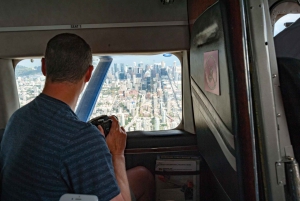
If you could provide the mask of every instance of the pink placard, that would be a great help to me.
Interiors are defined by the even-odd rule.
[[[207,91],[217,95],[220,95],[219,76],[219,67],[218,54],[218,50],[214,51],[206,52],[204,54],[204,73],[205,91]]]

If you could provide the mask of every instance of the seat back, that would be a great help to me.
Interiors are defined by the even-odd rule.
[[[300,161],[300,131],[299,127],[300,123],[300,60],[292,58],[277,58],[278,69],[280,82],[280,88],[282,95],[283,103],[285,111],[291,142],[293,146],[295,157],[297,161]]]

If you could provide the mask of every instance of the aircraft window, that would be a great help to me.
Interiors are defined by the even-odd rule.
[[[287,27],[297,20],[299,17],[300,19],[300,14],[287,14],[282,17],[277,21],[276,22],[274,26],[274,36],[275,36],[282,31]]]
[[[132,55],[112,56],[113,60],[110,66],[99,96],[90,118],[105,114],[117,116],[121,124],[127,131],[142,130],[147,131],[172,129],[178,126],[181,121],[182,113],[181,64],[177,57],[171,54],[162,54],[158,55]],[[26,59],[19,62],[15,69],[15,73],[20,103],[20,108],[28,103],[41,93],[44,86],[45,78],[41,72],[41,63],[40,59]],[[100,61],[98,56],[93,56],[93,64],[95,69]]]
[[[25,105],[34,99],[37,95],[41,93],[44,86],[45,77],[43,75],[41,71],[41,59],[24,59],[18,63],[15,69],[15,74],[18,92],[19,97],[20,107],[21,107]]]
[[[91,118],[104,114],[113,115],[117,116],[121,125],[128,131],[141,130],[147,131],[158,130],[165,130],[172,129],[178,126],[181,121],[182,113],[181,66],[180,62],[177,57],[171,54],[161,54],[159,55],[147,55],[139,56],[135,55],[119,56],[112,56],[113,60],[103,85],[102,90],[99,96],[92,114]]]

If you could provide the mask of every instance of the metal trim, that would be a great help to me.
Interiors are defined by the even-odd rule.
[[[144,22],[124,23],[111,23],[91,24],[80,24],[60,25],[36,26],[30,26],[10,27],[0,27],[0,32],[12,32],[33,31],[39,31],[58,30],[66,30],[71,29],[69,30],[78,29],[94,29],[115,28],[123,28],[144,27],[150,27],[171,26],[185,26],[189,25],[187,21],[167,21],[165,22]]]
[[[147,148],[139,148],[125,149],[125,154],[141,154],[154,153],[158,153],[175,152],[192,151],[198,151],[198,149],[196,145],[191,145],[193,146],[181,146],[169,147],[165,147]]]
[[[102,86],[105,80],[107,73],[110,68],[113,58],[109,56],[100,56],[100,61],[97,66],[88,84],[76,109],[76,113],[79,119],[85,122],[87,122],[89,119],[92,113],[102,89]]]
[[[262,151],[260,154],[263,168],[263,175],[265,183],[265,195],[267,200],[285,200],[284,186],[278,185],[276,177],[276,168],[274,168],[274,164],[282,159],[285,155],[284,147],[289,146],[290,145],[288,137],[285,133],[287,129],[285,120],[283,116],[277,114],[283,114],[284,111],[281,111],[280,98],[278,87],[279,79],[278,81],[277,71],[276,58],[273,39],[268,1],[266,0],[245,0],[245,5],[247,13],[248,31],[247,29],[249,35],[247,39],[249,43],[251,58],[253,73],[253,85],[256,84],[256,88],[253,90],[254,98],[257,107],[255,109],[258,129],[259,145]]]
[[[254,174],[255,186],[256,196],[256,200],[259,200],[259,191],[258,176],[256,150],[255,128],[254,123],[253,107],[252,98],[252,94],[251,81],[250,72],[249,55],[248,57],[249,50],[247,41],[248,37],[247,32],[248,31],[247,24],[247,20],[246,7],[245,0],[240,0],[240,5],[242,29],[242,35],[243,39],[242,39],[245,68],[245,75],[247,91],[248,106],[250,125],[251,131],[250,131],[252,139],[251,144],[252,142],[252,147],[254,171],[255,175]]]

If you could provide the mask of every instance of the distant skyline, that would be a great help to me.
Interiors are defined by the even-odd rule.
[[[159,63],[163,61],[169,66],[173,65],[174,61],[176,61],[176,65],[180,65],[180,61],[179,60],[176,56],[172,55],[173,56],[167,57],[163,56],[163,54],[158,54],[160,55],[128,55],[112,56],[113,60],[112,64],[117,63],[123,63],[126,65],[133,66],[134,62],[137,64],[141,62],[145,63],[143,64],[148,64]],[[41,59],[32,59],[33,62],[32,63],[30,59],[26,59],[19,62],[18,65],[29,67],[41,66]],[[99,56],[95,56],[92,58],[96,58]]]

